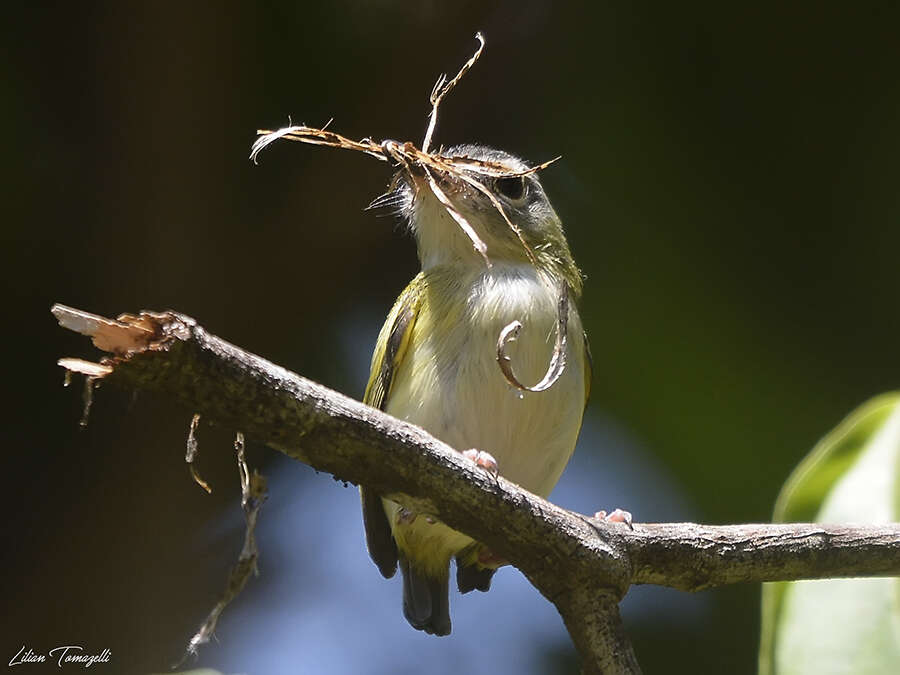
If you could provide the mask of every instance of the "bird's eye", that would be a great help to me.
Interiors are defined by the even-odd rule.
[[[526,187],[524,176],[510,176],[497,178],[494,183],[495,190],[503,196],[511,200],[521,200],[525,193]]]

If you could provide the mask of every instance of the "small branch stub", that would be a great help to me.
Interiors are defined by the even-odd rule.
[[[198,414],[194,414],[190,426],[187,442],[185,461],[188,465],[191,476],[195,482],[209,494],[212,492],[210,485],[200,476],[194,463],[198,452],[199,447],[196,435],[201,416]]]

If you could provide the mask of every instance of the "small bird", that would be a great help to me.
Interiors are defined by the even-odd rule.
[[[435,176],[440,192],[487,247],[479,253],[422,175],[401,166],[388,193],[374,203],[396,206],[415,236],[421,270],[397,299],[378,337],[363,402],[418,426],[460,451],[484,466],[495,468],[507,479],[539,495],[547,496],[558,480],[575,447],[590,386],[591,370],[589,349],[575,302],[568,306],[567,364],[558,380],[544,391],[532,392],[513,387],[498,366],[498,336],[512,321],[522,322],[521,332],[506,350],[520,382],[538,382],[553,358],[562,282],[576,301],[582,290],[582,276],[573,259],[561,223],[535,174],[504,176],[472,172],[469,177],[479,182],[485,191],[450,173]],[[413,627],[438,636],[450,634],[449,567],[455,557],[459,591],[488,590],[495,569],[505,563],[484,546],[431,517],[414,513],[362,486],[361,497],[368,551],[384,577],[392,577],[399,565],[403,578],[403,614]],[[513,154],[479,145],[461,145],[442,150],[439,155],[492,163],[515,175],[530,168]]]

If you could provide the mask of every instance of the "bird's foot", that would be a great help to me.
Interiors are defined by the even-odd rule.
[[[612,523],[625,523],[630,529],[634,529],[632,515],[630,512],[617,508],[609,514],[603,510],[596,512],[593,517],[596,519]]]
[[[480,565],[490,568],[497,568],[510,564],[507,560],[495,554],[489,549],[483,546],[478,552],[477,560]]]
[[[461,453],[473,462],[478,466],[486,471],[496,478],[499,472],[499,467],[495,458],[489,453],[472,448]]]

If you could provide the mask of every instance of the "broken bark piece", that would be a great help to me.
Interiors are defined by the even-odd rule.
[[[99,349],[117,354],[123,354],[138,349],[144,348],[157,336],[142,317],[125,314],[114,320],[79,310],[60,304],[56,304],[50,309],[61,326],[92,338],[94,343]]]

